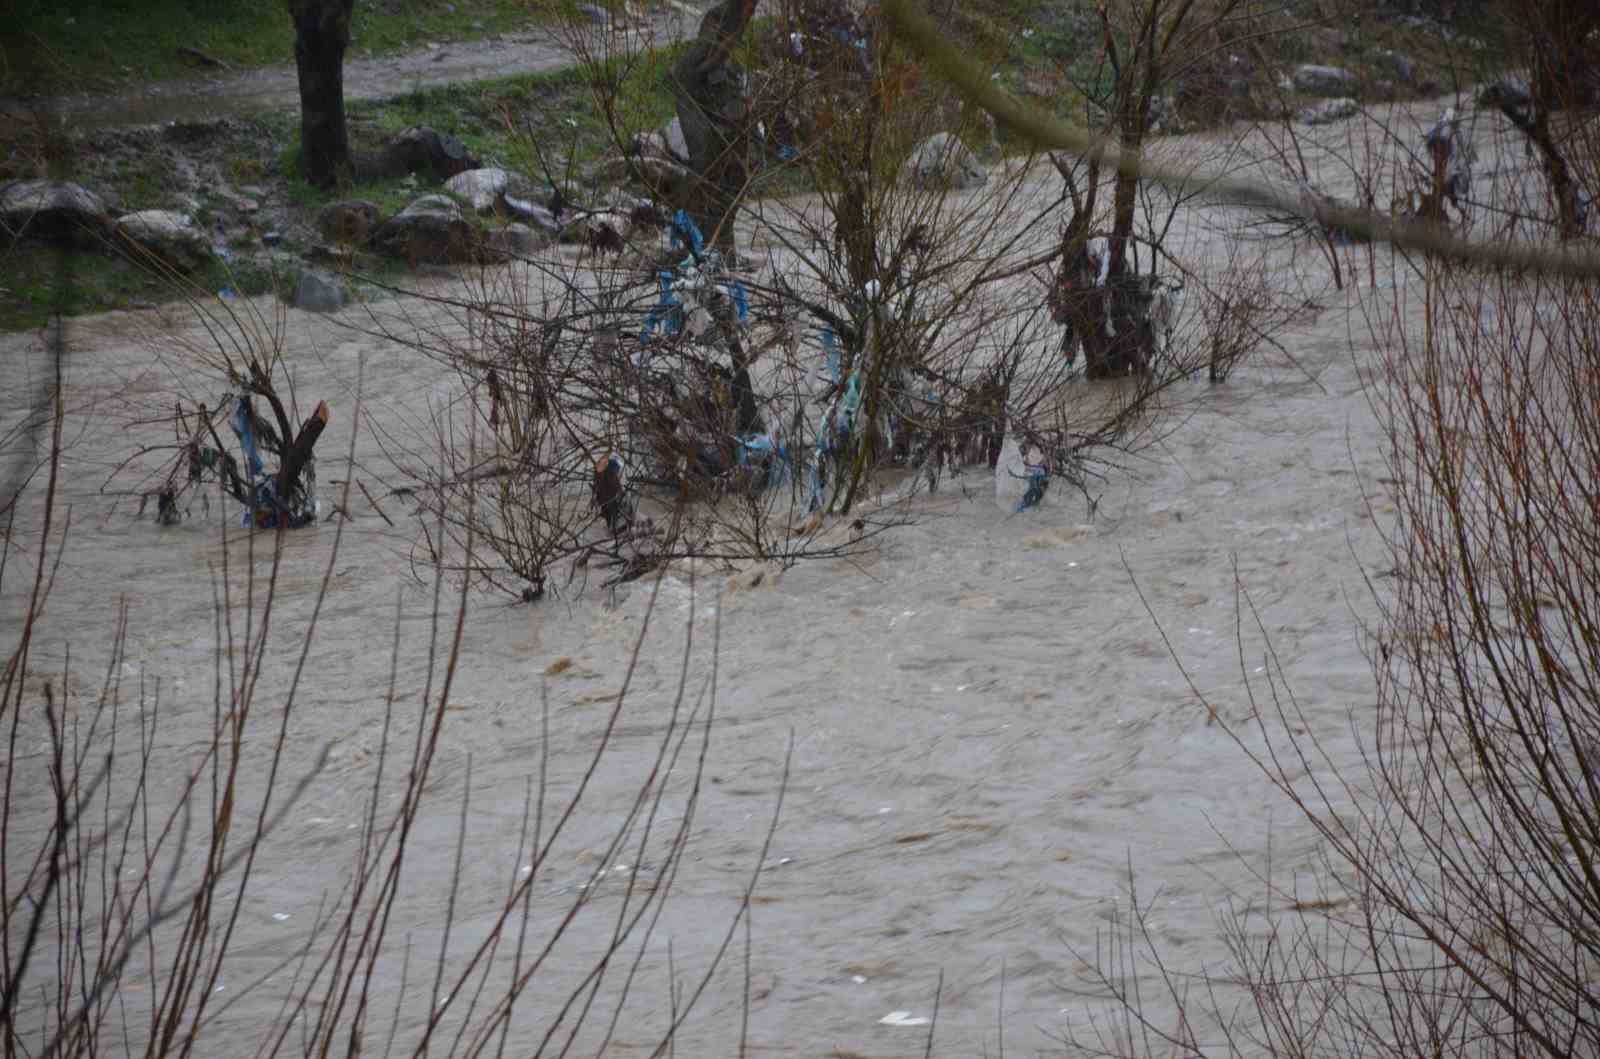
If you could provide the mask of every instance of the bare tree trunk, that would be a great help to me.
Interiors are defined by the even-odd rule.
[[[306,420],[292,444],[287,444],[280,460],[280,468],[275,484],[275,490],[280,499],[287,501],[302,471],[311,459],[315,445],[331,415],[326,401],[319,403],[312,416]]]
[[[1074,212],[1061,237],[1062,262],[1051,306],[1057,320],[1069,327],[1064,349],[1070,359],[1077,343],[1083,347],[1086,378],[1111,378],[1148,371],[1155,349],[1155,333],[1148,314],[1148,299],[1128,258],[1134,232],[1139,181],[1135,175],[1119,172],[1113,182],[1112,226],[1104,248],[1105,260],[1091,267],[1085,247],[1091,235],[1100,170],[1098,159],[1090,159],[1087,202],[1080,201],[1071,173],[1057,162],[1073,199]],[[1193,6],[1186,0],[1176,4],[1163,36],[1164,0],[1149,0],[1139,9],[1130,42],[1120,45],[1107,8],[1100,8],[1104,48],[1116,77],[1105,132],[1114,137],[1120,151],[1138,153],[1148,133],[1152,104],[1161,87],[1178,27]]]
[[[1509,11],[1513,24],[1526,35],[1532,66],[1527,103],[1500,96],[1500,110],[1525,135],[1540,157],[1557,213],[1557,223],[1561,239],[1571,239],[1583,234],[1584,222],[1579,199],[1581,184],[1574,178],[1571,161],[1554,136],[1550,119],[1554,112],[1589,106],[1600,92],[1600,80],[1594,72],[1600,52],[1591,38],[1600,30],[1600,16],[1591,3],[1565,0],[1521,0]]]
[[[303,172],[309,183],[320,188],[332,188],[352,170],[344,109],[342,64],[350,36],[350,23],[354,0],[289,0],[289,8],[296,32],[295,52],[302,109],[301,143]]]
[[[696,41],[688,48],[674,70],[676,108],[690,156],[690,167],[697,178],[689,189],[687,207],[709,240],[726,252],[733,251],[732,209],[747,180],[746,161],[745,95],[741,73],[731,61],[731,53],[753,15],[756,0],[723,0],[704,15]]]

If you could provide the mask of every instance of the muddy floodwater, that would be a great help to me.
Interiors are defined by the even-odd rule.
[[[289,806],[256,858],[209,1011],[203,1054],[247,1054],[284,1018],[284,1001],[315,969],[320,919],[347,897],[373,792],[380,825],[393,813],[419,727],[432,723],[458,606],[467,606],[438,746],[372,990],[368,1043],[410,1050],[440,1005],[447,1049],[479,979],[455,986],[528,862],[521,828],[543,762],[549,806],[566,804],[609,724],[611,741],[580,806],[533,881],[527,948],[540,947],[580,894],[590,898],[516,1006],[508,1052],[531,1055],[615,928],[629,889],[659,886],[666,838],[687,811],[700,730],[692,730],[641,855],[641,820],[622,849],[607,853],[668,733],[688,650],[683,709],[707,718],[715,640],[715,705],[704,771],[680,863],[634,976],[638,932],[606,979],[575,1047],[591,1052],[610,1028],[610,1054],[647,1054],[718,954],[756,867],[748,946],[742,926],[679,1033],[678,1055],[736,1055],[747,1002],[750,1054],[921,1056],[941,974],[935,1055],[961,1055],[1042,1053],[1096,1010],[1095,952],[1139,888],[1165,961],[1186,973],[1228,965],[1218,918],[1228,901],[1260,898],[1267,864],[1281,882],[1316,870],[1314,835],[1251,764],[1249,677],[1262,709],[1275,665],[1333,761],[1352,761],[1376,694],[1359,624],[1375,619],[1386,567],[1388,444],[1371,402],[1383,359],[1367,316],[1419,282],[1385,251],[1343,292],[1332,288],[1324,259],[1305,241],[1283,244],[1272,261],[1322,309],[1213,388],[1197,380],[1165,438],[1109,471],[1092,517],[1082,497],[1060,488],[1039,511],[1002,514],[988,473],[969,472],[910,502],[905,524],[862,557],[777,566],[677,564],[663,577],[620,709],[617,700],[651,606],[652,580],[525,605],[443,578],[434,627],[436,572],[417,547],[422,526],[402,497],[383,501],[392,526],[356,493],[351,515],[285,536],[264,662],[246,737],[243,801],[253,825],[288,690],[299,672],[275,804]],[[142,724],[152,748],[151,812],[165,812],[211,738],[219,666],[218,596],[229,593],[233,667],[244,657],[248,606],[258,635],[274,538],[240,531],[236,507],[216,503],[169,528],[101,487],[137,445],[171,438],[138,422],[221,391],[185,349],[211,341],[189,312],[177,309],[73,320],[65,369],[67,415],[54,540],[61,563],[34,643],[14,762],[12,858],[41,837],[49,814],[42,686],[67,689],[70,716],[89,718],[125,607],[126,651],[116,662],[124,753]],[[359,309],[332,318],[289,312],[284,347],[301,407],[326,399],[335,413],[318,451],[325,504],[347,479],[395,482],[394,460],[426,458],[429,418],[459,383],[437,364],[360,332]],[[0,638],[15,645],[38,551],[43,476],[21,504],[0,596]],[[51,369],[41,335],[0,339],[2,423],[16,425]],[[121,1014],[104,1029],[112,1053],[146,1038],[138,1013],[163,978],[143,955],[126,969]],[[1344,125],[1320,131],[1325,189],[1349,195]],[[1230,224],[1184,226],[1178,253],[1220,256]],[[487,997],[509,977],[515,927],[492,957]],[[365,413],[349,463],[358,373]],[[214,919],[231,914],[237,880],[223,885]],[[1239,607],[1247,592],[1274,652]],[[42,1025],[43,1006],[22,1002],[22,1025]],[[185,863],[173,883],[176,902],[198,863]],[[127,774],[115,772],[116,799],[132,797]],[[303,637],[326,576],[314,637]],[[1188,681],[1220,712],[1213,721]]]

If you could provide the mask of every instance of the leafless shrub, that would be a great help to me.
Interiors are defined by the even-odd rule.
[[[1360,718],[1361,759],[1344,765],[1311,733],[1310,719],[1270,654],[1265,678],[1245,673],[1247,712],[1206,701],[1261,771],[1324,840],[1320,881],[1310,893],[1269,870],[1259,900],[1233,908],[1222,923],[1235,966],[1193,976],[1168,963],[1137,903],[1121,924],[1095,987],[1133,1038],[1071,1034],[1071,1047],[1090,1054],[1330,1054],[1474,1056],[1594,1054],[1600,1046],[1593,1019],[1600,891],[1591,865],[1600,841],[1594,749],[1600,742],[1595,613],[1600,606],[1591,483],[1600,464],[1600,423],[1589,395],[1600,382],[1600,291],[1592,280],[1477,270],[1433,257],[1413,259],[1414,289],[1373,310],[1369,322],[1386,360],[1372,399],[1386,429],[1396,513],[1387,537],[1392,569],[1372,585],[1382,619],[1368,634],[1377,693],[1376,714]],[[1566,236],[1560,211],[1534,217],[1522,205],[1542,195],[1547,173],[1523,166],[1478,184],[1471,207],[1500,239],[1552,247]],[[1252,638],[1268,639],[1246,596],[1241,604]],[[1574,172],[1593,180],[1598,155],[1574,158]],[[1174,1010],[1182,1027],[1204,1026],[1199,1046],[1171,1024]]]
[[[588,759],[575,771],[542,755],[530,780],[515,856],[504,856],[505,890],[487,906],[464,883],[473,776],[469,758],[460,789],[461,826],[448,890],[423,892],[413,883],[420,825],[443,809],[441,744],[456,674],[469,663],[461,644],[471,596],[465,584],[453,608],[435,581],[425,687],[412,713],[396,690],[404,637],[397,612],[388,692],[373,695],[383,722],[345,886],[325,899],[301,943],[260,978],[224,988],[224,967],[234,965],[254,879],[272,857],[286,819],[323,779],[328,747],[297,775],[288,748],[305,696],[306,661],[340,553],[343,524],[335,532],[310,617],[289,643],[273,621],[286,530],[248,534],[245,572],[233,570],[226,520],[216,588],[215,700],[195,754],[174,758],[169,694],[155,678],[130,686],[123,676],[130,615],[117,611],[98,692],[83,690],[70,663],[58,674],[44,675],[32,664],[56,570],[72,537],[56,528],[63,431],[70,427],[56,386],[48,481],[27,497],[26,513],[42,521],[28,607],[0,678],[0,719],[9,731],[0,835],[5,890],[0,912],[0,1037],[7,1055],[207,1054],[239,1047],[226,1017],[238,1005],[274,1013],[251,1043],[258,1054],[390,1051],[478,1055],[515,1041],[538,1054],[579,1044],[603,1052],[612,1039],[634,978],[655,965],[653,940],[693,830],[717,702],[714,682],[687,679],[696,653],[686,639],[683,679],[633,801],[609,837],[600,863],[638,865],[617,879],[596,877],[555,909],[541,892],[604,761],[629,695],[630,666]],[[722,943],[698,985],[691,983],[658,1029],[654,1055],[667,1053],[747,912],[764,849]],[[395,909],[421,900],[440,927],[438,948],[413,971],[411,941],[393,936]],[[594,958],[568,979],[554,957],[576,947]],[[271,548],[264,577],[256,572],[256,549]],[[549,744],[548,707],[544,708],[540,746]],[[0,564],[18,557],[8,538]],[[192,725],[178,745],[194,746]]]

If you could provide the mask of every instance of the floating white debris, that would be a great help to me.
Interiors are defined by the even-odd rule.
[[[867,980],[864,976],[858,975],[852,976],[852,981],[857,984],[864,984]]]
[[[885,806],[878,809],[878,814],[881,815],[890,813],[893,808]]]
[[[786,865],[792,862],[793,858],[789,857],[783,857],[778,860],[777,864],[780,866]]]
[[[879,1020],[880,1024],[903,1027],[927,1026],[930,1020],[926,1017],[912,1016],[910,1012],[904,1011],[894,1011]]]
[[[292,915],[288,913],[278,912],[273,914],[273,918],[280,922],[289,920]]]

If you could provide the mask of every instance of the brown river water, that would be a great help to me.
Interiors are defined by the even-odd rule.
[[[743,927],[679,1033],[681,1055],[737,1055],[748,979],[748,1047],[751,1054],[921,1056],[941,979],[935,1055],[1020,1054],[1054,1053],[1057,1035],[1103,1011],[1092,966],[1137,885],[1164,961],[1186,974],[1228,968],[1219,917],[1229,901],[1260,900],[1268,867],[1281,884],[1317,872],[1315,835],[1247,758],[1264,744],[1246,722],[1273,664],[1237,593],[1247,591],[1310,729],[1335,762],[1351,763],[1376,693],[1359,623],[1375,619],[1387,561],[1386,437],[1370,400],[1383,357],[1364,315],[1418,280],[1379,251],[1378,281],[1335,291],[1322,258],[1303,240],[1272,250],[1275,272],[1323,310],[1261,353],[1217,387],[1197,381],[1167,437],[1111,473],[1092,519],[1080,497],[1058,489],[1041,510],[1003,515],[987,474],[970,473],[908,507],[913,519],[864,557],[775,568],[674,567],[663,580],[611,742],[582,804],[533,881],[528,946],[538,947],[586,886],[594,895],[516,1007],[508,1051],[530,1055],[612,931],[629,878],[651,878],[667,856],[663,835],[683,819],[697,738],[677,765],[648,846],[606,853],[668,731],[691,614],[694,638],[684,708],[696,705],[719,637],[710,749],[682,860],[607,1051],[646,1055],[671,1021],[668,951],[680,994],[692,993],[723,942],[758,863],[747,956]],[[442,662],[429,674],[433,571],[413,563],[419,524],[398,498],[385,502],[392,528],[356,495],[331,565],[338,521],[285,536],[266,660],[248,729],[243,797],[252,820],[320,581],[330,577],[287,731],[278,805],[326,751],[328,759],[265,842],[246,889],[198,1052],[242,1056],[261,1047],[296,979],[315,969],[292,958],[327,932],[317,921],[351,879],[369,797],[391,814],[429,691],[437,702]],[[35,637],[12,777],[13,859],[40,837],[50,808],[40,690],[70,663],[69,709],[88,719],[123,604],[127,652],[120,662],[123,758],[141,721],[153,746],[152,812],[164,812],[211,736],[218,637],[215,602],[225,579],[243,637],[245,571],[270,572],[271,534],[247,538],[230,504],[164,529],[101,487],[135,443],[164,437],[138,422],[215,388],[182,347],[209,341],[191,314],[175,309],[73,320],[59,514],[72,517],[52,595]],[[519,837],[529,790],[546,758],[551,803],[569,796],[605,730],[651,601],[649,578],[607,594],[594,587],[529,607],[471,592],[435,762],[374,984],[367,1045],[411,1050],[528,862]],[[376,482],[401,446],[425,455],[427,411],[457,384],[439,365],[356,331],[358,309],[331,318],[288,312],[284,344],[301,406],[327,398],[335,413],[318,453],[325,502],[348,476]],[[0,596],[0,640],[15,644],[39,542],[42,476],[23,503]],[[17,424],[50,362],[39,334],[0,338],[0,425]],[[161,980],[143,955],[128,968],[120,1009],[105,1029],[109,1052],[144,1046],[139,1012]],[[1220,259],[1247,215],[1217,209],[1179,224],[1178,254]],[[1356,122],[1313,131],[1324,188],[1347,195]],[[610,974],[575,1049],[593,1053],[621,992],[623,967]],[[451,997],[435,1049],[447,1049],[476,978]],[[376,783],[398,629],[388,772]],[[460,589],[445,577],[440,642],[447,649]],[[347,465],[359,367],[368,417]],[[196,831],[173,891],[176,902],[203,858]],[[1443,104],[1379,114],[1410,130]],[[503,987],[512,941],[496,952],[488,995]],[[43,1033],[44,1005],[24,1001],[19,1024]],[[45,940],[38,975],[57,974],[55,941]],[[238,873],[224,884],[215,919],[232,910]],[[113,780],[114,806],[132,797],[125,768]],[[1214,724],[1177,663],[1220,712]],[[790,754],[780,818],[762,856]],[[450,919],[444,985],[433,978]],[[1151,1007],[1171,1027],[1163,994]]]

